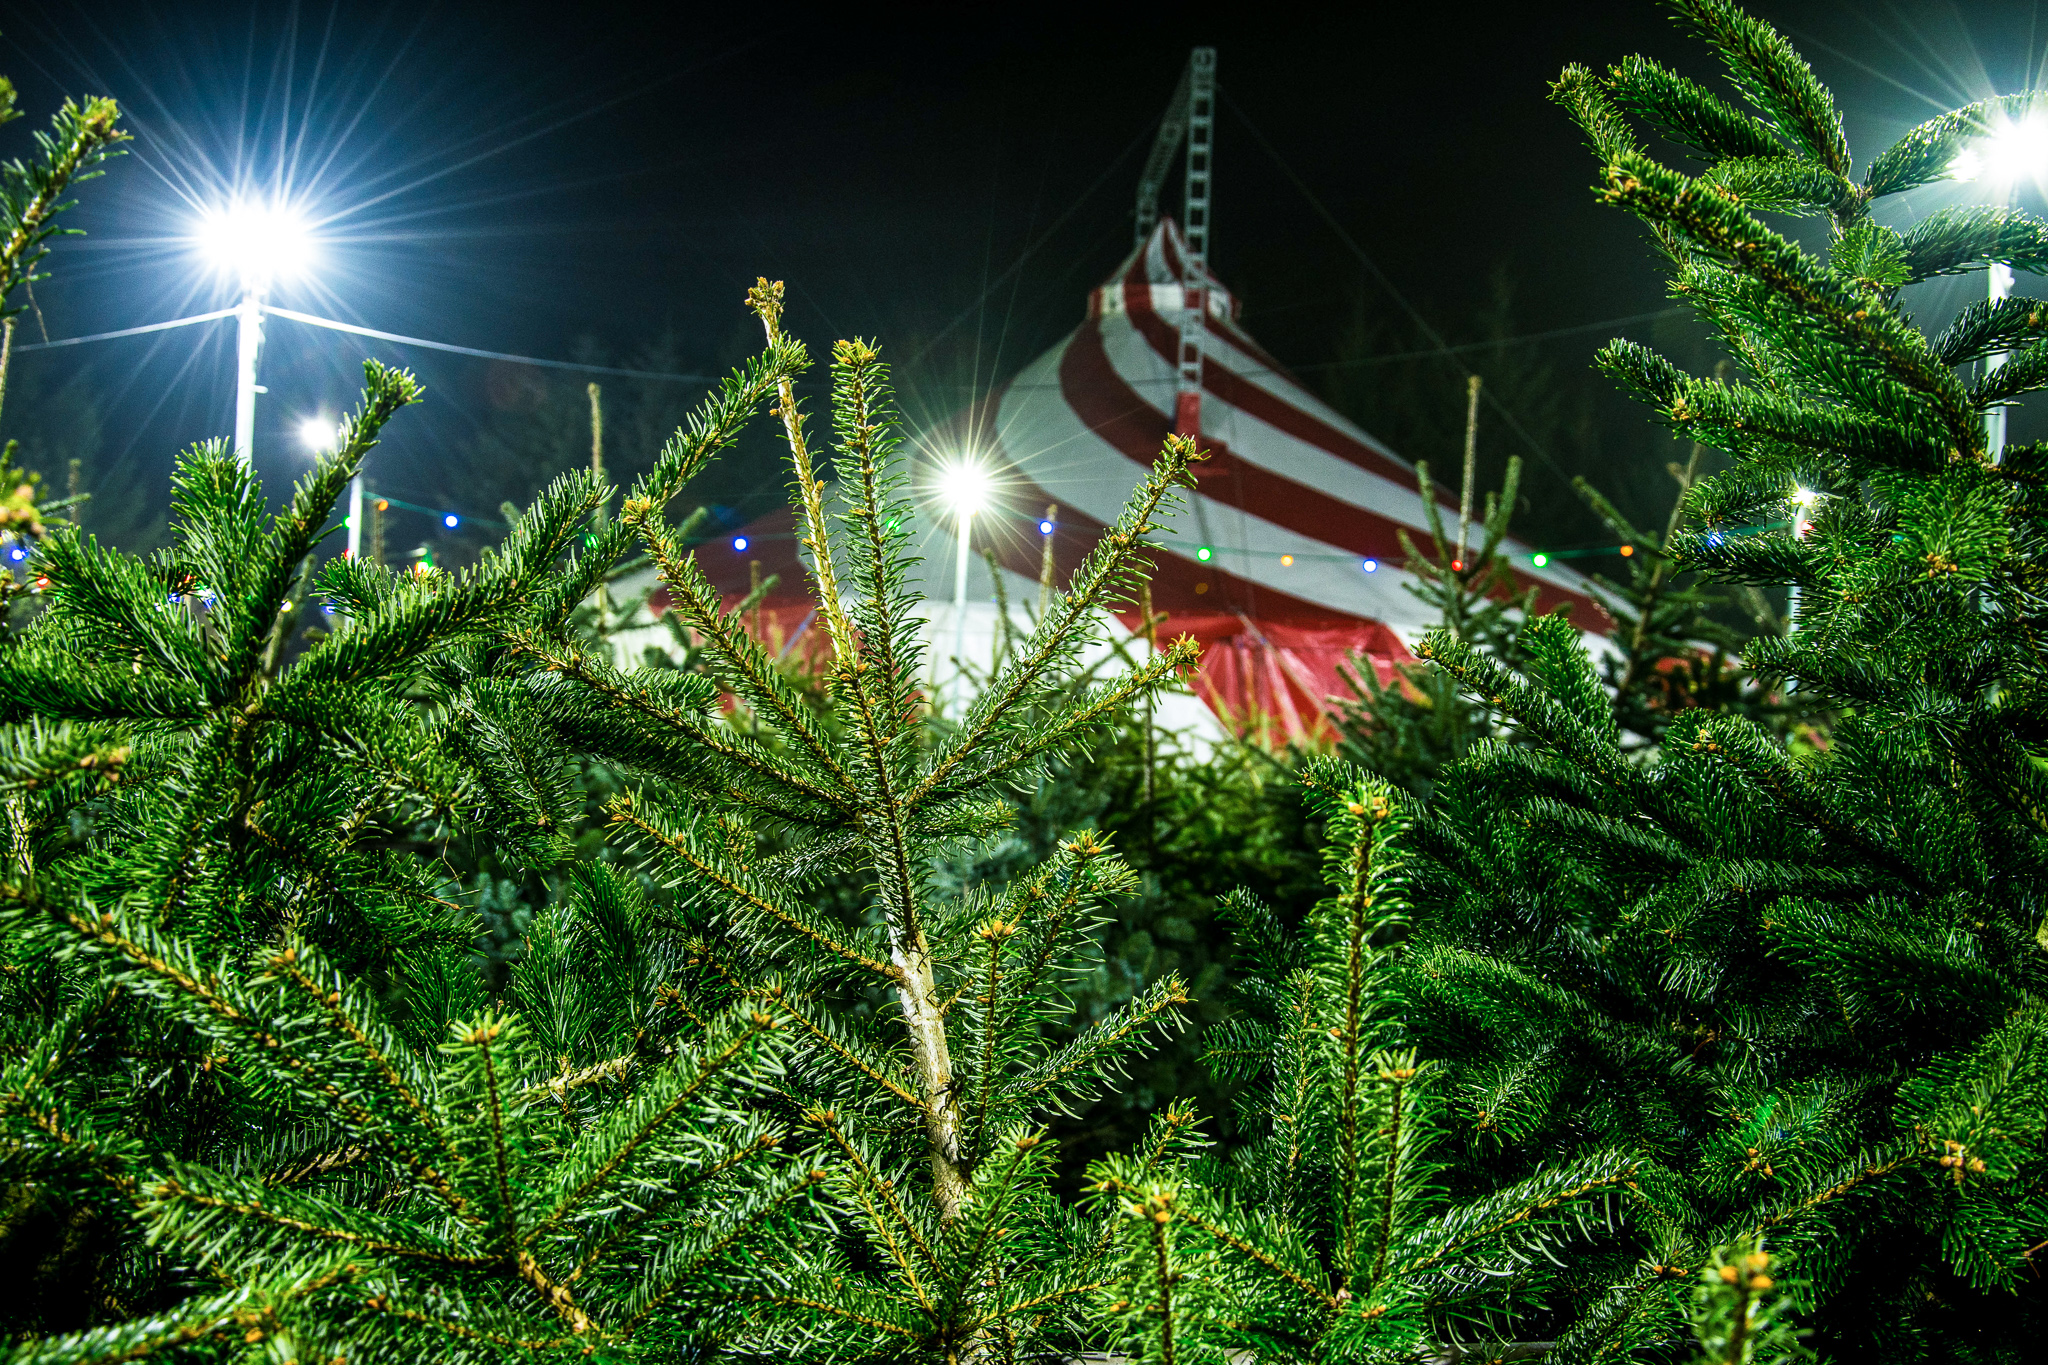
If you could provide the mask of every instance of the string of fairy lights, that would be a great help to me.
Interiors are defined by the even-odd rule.
[[[1204,544],[1194,548],[1193,558],[1203,564],[1215,563],[1220,556],[1233,555],[1248,560],[1272,560],[1284,569],[1300,563],[1356,561],[1364,573],[1378,573],[1384,561],[1372,556],[1356,557],[1348,552],[1297,550],[1275,554]],[[1533,568],[1542,569],[1554,561],[1609,556],[1631,559],[1639,552],[1636,542],[1529,551],[1524,556]],[[733,553],[745,554],[762,543],[798,540],[795,532],[739,532],[728,538]],[[1716,543],[1724,535],[1751,535],[1791,526],[1802,536],[1810,523],[1802,512],[1801,516],[1713,533]],[[1789,499],[1799,509],[1809,509],[1819,496],[1805,489],[1796,489]],[[1054,519],[1041,517],[1033,519],[1039,536],[1052,536],[1059,527]],[[1463,571],[1464,563],[1453,559],[1453,571]],[[1023,519],[1023,514],[1012,513],[1014,519]],[[1649,554],[1661,553],[1652,547]]]

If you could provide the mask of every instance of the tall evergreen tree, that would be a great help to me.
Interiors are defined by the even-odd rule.
[[[1631,1150],[1661,1173],[1623,1269],[1594,1257],[1559,1304],[1558,1362],[1679,1349],[1681,1305],[1670,1287],[1694,1278],[1712,1247],[1764,1235],[1809,1278],[1816,1345],[1842,1359],[2020,1361],[2048,1335],[2038,1260],[2048,1252],[2048,895],[2040,651],[2044,448],[1989,449],[1984,415],[2048,381],[2047,306],[2027,298],[1970,307],[1938,338],[1923,335],[1904,309],[1909,284],[2002,262],[2024,272],[2048,270],[2048,224],[2007,206],[1941,210],[1901,233],[1873,215],[1884,197],[1945,178],[1970,142],[2043,108],[2035,94],[2000,97],[1927,122],[1871,161],[1858,181],[1832,98],[1781,35],[1722,0],[1681,0],[1673,8],[1719,57],[1739,103],[1641,56],[1601,74],[1569,67],[1555,88],[1600,160],[1599,197],[1640,217],[1672,264],[1673,290],[1723,337],[1743,375],[1733,383],[1688,375],[1645,348],[1617,341],[1600,358],[1678,432],[1729,452],[1735,465],[1692,490],[1673,561],[1725,581],[1797,586],[1800,612],[1791,635],[1752,642],[1745,661],[1843,710],[1829,751],[1795,754],[1749,718],[1694,709],[1675,716],[1652,765],[1623,753],[1613,702],[1567,623],[1546,617],[1523,632],[1527,663],[1516,671],[1443,634],[1421,651],[1513,719],[1527,745],[1482,745],[1448,777],[1409,840],[1415,912],[1402,989],[1410,1040],[1443,1066],[1462,1182],[1502,1185],[1587,1144]],[[1825,255],[1808,253],[1757,215],[1814,215],[1828,231]],[[1652,157],[1631,115],[1699,162],[1687,175]],[[2010,363],[1971,375],[1974,361],[2009,348]]]
[[[811,1178],[777,1153],[784,1131],[751,1097],[779,1064],[778,1021],[759,1010],[696,1011],[647,989],[659,962],[629,886],[595,868],[538,929],[576,964],[520,983],[526,1018],[492,1003],[472,945],[478,930],[431,861],[386,851],[392,835],[423,818],[501,830],[515,855],[544,865],[561,852],[558,809],[515,804],[536,787],[559,796],[562,775],[539,772],[482,665],[492,633],[546,603],[552,568],[600,497],[593,475],[561,480],[482,563],[459,577],[332,561],[315,589],[310,554],[331,527],[332,506],[388,418],[418,393],[409,376],[370,364],[364,407],[267,528],[254,478],[215,441],[181,462],[171,549],[143,560],[70,532],[53,536],[32,561],[49,605],[0,655],[8,829],[0,1128],[9,1258],[42,1271],[41,1292],[8,1303],[22,1360],[120,1360],[187,1351],[213,1359],[234,1342],[286,1359],[502,1361],[508,1352],[585,1359],[594,1340],[671,1353],[714,1328],[721,1299],[703,1297],[739,1234],[807,1193]],[[347,623],[293,660],[285,647],[316,590]]]
[[[1507,554],[1502,551],[1520,488],[1521,461],[1511,456],[1502,489],[1485,493],[1482,505],[1473,509],[1475,468],[1468,461],[1460,504],[1479,513],[1476,524],[1461,524],[1453,537],[1436,503],[1428,462],[1417,462],[1416,478],[1430,533],[1429,547],[1420,550],[1404,528],[1398,532],[1405,568],[1414,580],[1404,586],[1436,617],[1442,630],[1491,655],[1512,662],[1518,657],[1517,632],[1534,607],[1535,589],[1518,592]],[[1425,665],[1395,664],[1393,677],[1382,682],[1370,660],[1356,659],[1344,670],[1352,695],[1336,705],[1341,753],[1366,769],[1427,800],[1444,768],[1501,728],[1491,707],[1466,699],[1453,677]],[[1467,428],[1468,442],[1476,438],[1476,425]]]
[[[828,496],[794,386],[808,357],[781,328],[781,289],[763,283],[750,298],[767,331],[769,350],[678,436],[564,583],[569,603],[637,536],[660,570],[676,610],[702,644],[711,678],[748,707],[759,736],[736,735],[701,714],[716,692],[686,692],[674,672],[623,674],[543,617],[507,639],[530,670],[510,691],[559,745],[635,771],[641,780],[611,806],[616,827],[674,892],[666,921],[686,946],[692,989],[732,1008],[768,1009],[790,1022],[784,1112],[816,1142],[814,1160],[847,1235],[792,1234],[746,1293],[758,1315],[732,1348],[756,1356],[919,1360],[1007,1359],[1081,1333],[1077,1315],[1107,1254],[1106,1224],[1078,1219],[1049,1193],[1054,1153],[1042,1116],[1090,1100],[1159,1029],[1175,1027],[1186,988],[1169,976],[1072,1037],[1062,973],[1085,958],[1093,917],[1131,878],[1100,836],[1084,830],[1063,841],[1052,858],[1000,888],[940,895],[931,875],[936,854],[995,832],[1007,817],[999,786],[1026,776],[1192,659],[1183,642],[1077,698],[1063,695],[1076,659],[1145,566],[1146,537],[1186,473],[1193,446],[1172,441],[1115,526],[957,723],[932,730],[919,689],[921,651],[905,546],[916,509],[904,498],[885,371],[872,346],[842,341],[833,350],[833,434],[839,491]],[[662,510],[767,397],[787,443],[806,562],[830,650],[821,713],[730,615]],[[806,894],[826,875],[851,871],[874,888],[861,916],[834,916]]]

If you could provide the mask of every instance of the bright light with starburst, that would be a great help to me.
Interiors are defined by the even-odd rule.
[[[299,426],[299,436],[304,445],[316,453],[324,453],[335,449],[338,443],[338,424],[331,419],[316,416],[303,419]]]
[[[964,460],[950,464],[941,470],[938,482],[938,494],[957,517],[971,517],[988,506],[993,489],[993,483],[988,470],[978,463]]]
[[[314,263],[315,247],[312,232],[303,213],[291,205],[236,198],[225,204],[202,212],[196,225],[195,240],[202,254],[219,269],[239,279],[246,286],[260,287],[302,274]]]
[[[2024,179],[2048,179],[2048,116],[2036,111],[2021,119],[2001,121],[1984,136],[1965,148],[1951,163],[1951,178],[1964,181],[1981,180],[2007,188]]]

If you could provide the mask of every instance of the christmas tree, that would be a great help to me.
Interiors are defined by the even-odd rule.
[[[833,456],[840,481],[828,493],[793,385],[808,356],[781,328],[781,289],[763,284],[750,298],[766,329],[769,351],[682,432],[567,578],[560,599],[572,602],[637,537],[706,658],[706,685],[674,672],[624,674],[545,618],[506,638],[528,670],[508,689],[558,747],[632,769],[642,779],[610,808],[617,835],[642,852],[667,892],[662,917],[688,967],[680,984],[697,1008],[762,1009],[785,1021],[789,1056],[778,1108],[804,1134],[840,1235],[793,1229],[737,1298],[754,1311],[733,1349],[781,1358],[1004,1359],[1086,1332],[1076,1319],[1109,1253],[1106,1219],[1083,1220],[1050,1194],[1054,1152],[1042,1118],[1093,1098],[1187,1001],[1183,983],[1169,975],[1084,1030],[1068,1034],[1064,972],[1087,961],[1093,917],[1131,878],[1097,834],[1077,832],[1044,863],[1001,886],[939,894],[932,869],[939,854],[998,831],[1008,812],[997,794],[1186,666],[1192,646],[1180,643],[1078,697],[1066,691],[1077,658],[1145,568],[1146,537],[1186,476],[1191,443],[1172,441],[1119,520],[956,722],[934,726],[919,691],[922,654],[906,539],[916,511],[907,498],[888,406],[887,372],[871,345],[843,341],[833,348]],[[663,509],[766,396],[786,438],[807,567],[831,650],[822,695],[796,687],[731,613],[682,544]],[[857,914],[836,914],[806,893],[851,871],[873,889]],[[751,733],[740,734],[703,716],[721,688],[748,710]]]
[[[57,218],[71,204],[63,197],[76,186],[99,175],[105,161],[116,154],[129,136],[118,127],[119,107],[111,98],[95,97],[81,102],[67,99],[52,118],[49,130],[36,132],[33,156],[0,164],[0,399],[4,399],[6,377],[17,317],[27,304],[16,301],[16,292],[38,280],[37,267],[47,258],[50,238],[63,233]],[[0,126],[20,117],[17,93],[9,79],[0,76]]]
[[[1324,898],[1299,936],[1253,896],[1239,894],[1229,904],[1242,960],[1236,982],[1239,1011],[1208,1034],[1205,1056],[1220,1078],[1238,1083],[1238,1126],[1248,1140],[1224,1156],[1200,1152],[1193,1113],[1177,1106],[1164,1117],[1177,1139],[1170,1151],[1111,1156],[1089,1170],[1099,1203],[1119,1220],[1120,1272],[1103,1291],[1104,1315],[1120,1327],[1119,1344],[1147,1362],[1224,1358],[1248,1350],[1259,1360],[1372,1361],[1415,1359],[1473,1339],[1514,1352],[1517,1330],[1541,1323],[1568,1256],[1582,1257],[1642,1200],[1649,1163],[1634,1153],[1586,1146],[1513,1182],[1472,1194],[1446,1182],[1446,1090],[1441,1072],[1404,1047],[1399,967],[1409,932],[1415,805],[1389,783],[1322,760],[1304,778],[1328,820]]]
[[[1431,537],[1428,549],[1419,549],[1404,527],[1397,532],[1410,582],[1404,585],[1437,619],[1443,631],[1510,662],[1518,656],[1517,632],[1534,607],[1535,589],[1519,591],[1507,555],[1502,549],[1520,490],[1520,457],[1509,457],[1502,489],[1487,492],[1480,507],[1473,507],[1479,386],[1476,375],[1468,387],[1466,458],[1456,534],[1449,532],[1435,498],[1429,463],[1417,462],[1416,478]],[[1356,658],[1343,672],[1353,696],[1337,700],[1335,711],[1343,756],[1425,799],[1431,794],[1444,767],[1462,758],[1474,744],[1500,732],[1492,708],[1466,699],[1453,678],[1432,667],[1395,663],[1392,676],[1383,682],[1370,659]]]
[[[1526,745],[1483,744],[1445,780],[1411,836],[1413,928],[1403,966],[1406,1039],[1442,1067],[1461,1183],[1498,1188],[1587,1148],[1632,1151],[1658,1176],[1640,1183],[1655,1211],[1574,1267],[1557,1301],[1556,1361],[1606,1359],[1683,1340],[1681,1284],[1694,1281],[1713,1248],[1764,1236],[1807,1280],[1816,1345],[1845,1359],[2016,1361],[2048,1334],[2037,1263],[2048,1247],[2048,972],[2041,878],[2048,872],[2037,629],[2046,448],[1994,448],[1985,417],[2048,379],[2047,305],[2025,298],[1972,306],[1932,339],[1906,313],[1908,285],[1993,264],[2048,268],[2048,225],[2008,206],[1941,210],[1900,232],[1873,211],[1888,196],[1950,177],[1971,144],[2041,109],[2034,94],[1996,98],[1929,121],[1872,160],[1856,180],[1833,98],[1780,34],[1721,0],[1684,0],[1673,8],[1720,59],[1735,101],[1640,56],[1601,74],[1569,67],[1555,88],[1599,160],[1599,198],[1639,216],[1671,263],[1673,292],[1723,337],[1741,373],[1733,383],[1686,374],[1643,346],[1614,342],[1600,358],[1677,432],[1729,453],[1734,466],[1694,487],[1670,551],[1676,567],[1725,581],[1797,587],[1794,629],[1750,644],[1744,660],[1842,712],[1828,751],[1793,753],[1751,718],[1693,708],[1674,715],[1651,765],[1625,753],[1613,701],[1568,623],[1543,617],[1521,634],[1527,661],[1516,670],[1441,632],[1420,651],[1511,717]],[[1828,248],[1812,254],[1758,217],[1783,214],[1820,218]],[[1639,123],[1697,163],[1689,175],[1653,157]]]
[[[1679,568],[1671,555],[1685,508],[1685,497],[1700,480],[1705,447],[1694,441],[1688,463],[1666,465],[1678,489],[1661,535],[1643,533],[1587,480],[1574,480],[1581,497],[1620,539],[1629,568],[1624,583],[1591,574],[1592,592],[1613,620],[1615,649],[1601,659],[1603,680],[1611,692],[1626,750],[1653,750],[1678,712],[1700,708],[1746,715],[1781,733],[1816,736],[1823,717],[1812,694],[1787,693],[1780,679],[1756,677],[1741,666],[1741,651],[1749,635],[1734,622],[1780,634],[1781,620],[1755,585],[1716,584]]]
[[[752,1100],[779,1065],[778,1021],[758,1009],[691,1014],[642,992],[633,888],[595,867],[535,931],[577,953],[577,970],[518,982],[525,1018],[488,999],[472,945],[478,931],[430,861],[384,851],[393,834],[422,819],[499,829],[517,855],[543,864],[559,851],[558,833],[518,800],[532,788],[532,758],[477,665],[495,632],[556,602],[535,597],[600,495],[593,476],[562,479],[479,566],[458,577],[332,560],[316,580],[311,560],[337,498],[388,418],[418,395],[411,377],[370,364],[363,407],[268,527],[250,471],[212,442],[181,461],[171,549],[144,561],[71,533],[52,536],[32,562],[47,605],[0,657],[12,854],[7,884],[5,1026],[13,1054],[0,1081],[11,1243],[62,1235],[54,1291],[16,1304],[17,1326],[45,1333],[19,1359],[127,1359],[235,1340],[292,1358],[497,1360],[512,1349],[582,1356],[594,1333],[675,1344],[708,1331],[716,1314],[699,1301],[740,1233],[806,1196],[812,1179],[778,1152],[783,1132]],[[300,613],[317,597],[346,624],[291,658]]]

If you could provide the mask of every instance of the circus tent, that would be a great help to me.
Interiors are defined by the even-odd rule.
[[[1235,299],[1204,269],[1189,291],[1180,230],[1164,217],[1148,237],[1089,298],[1086,317],[1073,333],[992,394],[966,421],[963,444],[997,465],[1009,498],[1034,518],[1041,503],[1059,505],[1053,554],[1064,572],[1077,565],[1178,425],[1195,433],[1208,456],[1184,508],[1168,522],[1150,596],[1165,638],[1189,633],[1205,647],[1195,691],[1226,721],[1264,718],[1294,736],[1317,729],[1330,697],[1345,692],[1338,666],[1353,654],[1371,660],[1384,679],[1431,621],[1400,566],[1399,529],[1426,546],[1425,514],[1413,466],[1311,394],[1239,326]],[[1569,604],[1580,628],[1601,633],[1611,625],[1578,575],[1557,566],[1533,567],[1526,546],[1508,543],[1520,587],[1537,589],[1539,611]],[[1179,345],[1185,293],[1204,311],[1199,403],[1177,402]],[[1035,576],[1038,537],[1007,536],[995,547],[1009,569]],[[1440,487],[1434,493],[1454,522],[1457,501]],[[1134,610],[1123,617],[1127,629],[1140,625]]]
[[[1199,291],[1185,291],[1181,235],[1172,219],[1161,218],[1150,235],[1088,299],[1085,319],[1071,334],[955,421],[917,436],[929,459],[974,458],[993,468],[1002,508],[975,520],[975,552],[993,551],[1005,569],[1004,596],[1015,606],[1035,599],[1046,542],[1039,529],[1046,507],[1057,505],[1049,545],[1062,582],[1096,542],[1177,425],[1195,428],[1206,453],[1195,488],[1162,527],[1164,547],[1149,589],[1161,641],[1188,633],[1204,647],[1193,689],[1214,719],[1188,699],[1169,707],[1161,722],[1241,728],[1254,723],[1293,738],[1324,728],[1331,698],[1347,693],[1339,668],[1355,656],[1387,678],[1431,620],[1401,566],[1400,528],[1426,546],[1425,514],[1412,465],[1315,397],[1241,329],[1233,296],[1204,270]],[[759,576],[778,576],[757,617],[758,633],[776,651],[809,650],[813,617],[790,514],[781,510],[699,548],[699,562],[733,601]],[[954,617],[949,519],[939,515],[927,527],[928,642],[936,660],[988,658],[996,638],[995,585],[975,562],[966,619]],[[1536,588],[1539,611],[1569,604],[1580,628],[1599,634],[1611,625],[1577,574],[1557,566],[1533,567],[1526,545],[1509,544],[1519,586]],[[1199,405],[1177,402],[1177,351],[1185,292],[1205,311]],[[1119,616],[1126,633],[1142,626],[1134,604]],[[1440,487],[1434,494],[1454,522],[1457,501]],[[933,679],[945,691],[944,663]]]

